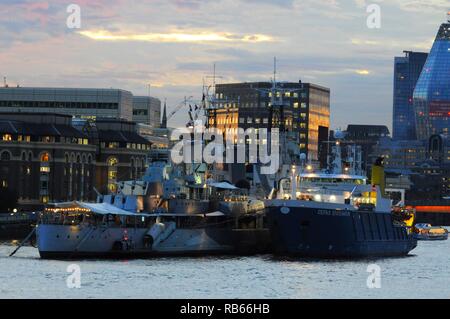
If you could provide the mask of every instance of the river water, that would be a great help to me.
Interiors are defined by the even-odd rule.
[[[178,298],[200,299],[209,298],[361,298],[450,298],[450,241],[421,242],[409,257],[353,261],[345,260],[326,261],[322,260],[282,259],[275,259],[269,255],[250,257],[165,258],[157,259],[118,261],[96,261],[92,260],[78,261],[62,261],[40,260],[37,249],[30,247],[24,247],[13,257],[6,257],[16,248],[9,243],[0,243],[0,298]],[[81,269],[80,288],[68,288],[66,281],[68,277],[67,267],[72,264],[77,264]],[[369,288],[367,282],[369,276],[368,267],[371,263],[378,265],[381,270],[379,278],[380,288]]]

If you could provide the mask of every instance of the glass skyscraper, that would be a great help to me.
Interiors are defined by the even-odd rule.
[[[416,86],[413,97],[414,107],[416,119],[416,130],[418,139],[426,139],[435,134],[449,135],[450,117],[450,22],[441,25],[432,48]]]
[[[427,53],[404,51],[405,56],[401,57],[395,57],[394,76],[394,90],[393,113],[393,139],[398,140],[415,140],[416,138],[415,119],[413,105],[413,94],[415,87],[428,56]]]

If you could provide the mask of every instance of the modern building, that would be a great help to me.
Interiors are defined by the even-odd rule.
[[[40,113],[45,112],[64,114],[87,119],[106,118],[125,119],[123,120],[133,121],[133,97],[131,92],[118,89],[97,89],[75,88],[48,88],[0,87],[0,112],[36,112]]]
[[[330,122],[330,89],[310,83],[305,83],[299,82],[282,82],[277,84],[280,89],[275,98],[281,99],[286,106],[282,113],[271,111],[271,105],[272,97],[270,91],[273,83],[267,82],[237,83],[231,84],[217,84],[216,89],[216,95],[217,107],[208,111],[208,123],[210,127],[215,127],[223,130],[231,128],[241,128],[245,130],[249,128],[257,129],[274,127],[281,128],[288,132],[294,132],[297,136],[299,151],[307,155],[309,161],[317,161],[327,157],[320,154],[320,146],[328,137]]]
[[[384,164],[387,169],[410,169],[416,167],[421,162],[427,159],[427,144],[425,141],[413,140],[410,141],[404,140],[397,141],[387,137],[380,139],[378,144],[374,146],[371,154],[371,158],[382,157],[384,158]]]
[[[133,122],[140,123],[148,125],[153,128],[158,128],[161,124],[161,101],[157,98],[146,96],[133,96]]]
[[[413,169],[414,174],[411,175],[411,179],[413,186],[407,196],[407,200],[441,200],[446,197],[450,197],[450,164],[441,164],[433,160],[427,160],[417,164],[419,165]]]
[[[424,140],[435,134],[441,134],[448,135],[450,127],[450,35],[450,20],[449,23],[443,23],[440,27],[432,48],[418,80],[414,91],[413,98],[416,121],[417,138]]]
[[[341,142],[343,146],[348,145],[354,145],[360,147],[362,155],[362,160],[361,167],[366,173],[370,175],[372,165],[376,159],[371,156],[375,147],[377,146],[381,139],[385,138],[390,136],[390,132],[387,126],[381,125],[361,125],[349,124],[344,134],[344,138]],[[343,157],[348,157],[346,153]],[[330,140],[334,139],[331,136]],[[345,154],[345,147],[344,150]]]
[[[0,116],[0,190],[17,195],[19,207],[29,209],[38,209],[48,202],[80,200],[96,200],[96,190],[103,192],[114,191],[116,181],[138,178],[145,172],[147,154],[150,148],[150,143],[136,133],[135,123],[122,120],[108,119],[86,120],[73,118],[69,115],[30,112],[2,112]]]
[[[404,51],[405,56],[401,57],[395,57],[394,68],[393,116],[393,140],[412,140],[416,139],[415,118],[413,103],[413,96],[414,90],[428,55],[427,53]]]
[[[450,195],[450,139],[444,135],[432,135],[429,140],[396,141],[389,138],[384,138],[374,147],[372,157],[383,157],[387,173],[386,176],[390,176],[390,181],[386,180],[387,185],[394,188],[401,188],[399,184],[408,185],[404,188],[406,191],[406,198],[408,201],[415,200],[438,200]],[[405,182],[408,178],[410,182]]]

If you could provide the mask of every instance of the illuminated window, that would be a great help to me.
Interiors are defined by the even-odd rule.
[[[47,174],[50,173],[49,156],[49,154],[47,153],[43,153],[41,156],[40,160],[41,160],[40,168],[40,172],[43,173]]]
[[[112,192],[112,193],[116,192],[117,188],[116,181],[117,183],[117,168],[118,162],[117,158],[113,157],[113,158],[108,159],[107,163],[108,165],[108,190]]]
[[[6,142],[12,141],[12,135],[10,134],[4,134],[2,140],[4,141],[8,141]]]
[[[41,162],[49,162],[49,154],[47,153],[43,153],[41,156]]]
[[[41,173],[48,173],[50,172],[50,168],[49,166],[41,165],[40,170]]]
[[[1,185],[3,188],[7,188],[8,186],[8,184],[6,180],[2,180]]]
[[[299,103],[297,102],[296,101],[293,105],[294,108],[298,108],[299,107]]]
[[[45,136],[43,137],[42,138],[42,142],[46,143],[50,143],[54,141],[55,140],[51,137],[49,136]]]

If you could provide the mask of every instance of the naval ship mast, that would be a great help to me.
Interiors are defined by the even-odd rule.
[[[291,105],[285,102],[284,97],[287,93],[292,93],[299,92],[299,89],[292,89],[284,88],[280,82],[277,82],[277,58],[274,56],[274,64],[273,77],[271,81],[272,85],[270,89],[256,89],[259,93],[268,94],[272,98],[269,106],[268,133],[268,146],[271,147],[271,135],[273,127],[278,127],[279,131],[280,141],[279,145],[280,151],[280,167],[277,173],[271,176],[265,175],[261,175],[259,165],[254,172],[254,180],[260,180],[263,187],[267,193],[271,192],[279,180],[289,175],[293,165],[304,164],[305,154],[300,154],[298,136],[295,136],[295,132],[289,132],[286,126],[286,111]],[[270,148],[268,152],[273,152]],[[289,152],[291,148],[294,152]],[[294,145],[290,148],[293,143]]]

